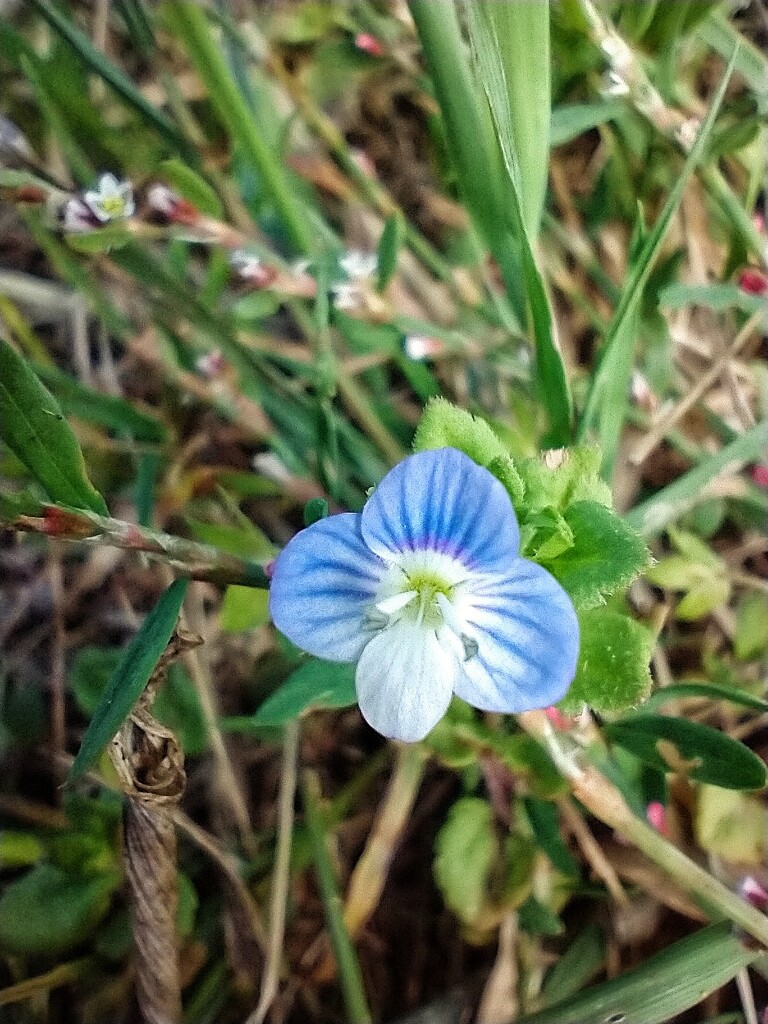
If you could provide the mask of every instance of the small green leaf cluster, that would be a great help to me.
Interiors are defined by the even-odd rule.
[[[579,615],[581,630],[581,653],[574,682],[563,703],[563,709],[573,713],[586,704],[600,711],[619,711],[639,704],[650,691],[649,661],[652,643],[649,631],[633,619],[606,604],[607,597],[621,593],[650,563],[650,555],[642,539],[613,511],[610,488],[600,477],[600,449],[587,445],[547,451],[540,456],[515,460],[489,424],[439,398],[429,402],[415,434],[414,447],[417,451],[448,446],[458,448],[492,472],[507,489],[515,509],[521,531],[521,555],[541,564],[557,579],[569,595]]]

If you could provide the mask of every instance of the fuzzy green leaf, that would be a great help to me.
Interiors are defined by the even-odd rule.
[[[761,593],[753,593],[745,597],[740,604],[737,611],[736,633],[734,640],[734,652],[737,658],[742,661],[748,661],[760,657],[768,647],[768,597]]]
[[[487,466],[495,457],[509,457],[508,451],[489,425],[483,420],[453,405],[444,398],[434,398],[427,404],[416,430],[412,448],[417,452],[445,447],[453,447],[461,450],[481,466]]]
[[[559,706],[567,713],[578,713],[585,704],[600,712],[614,712],[636,706],[648,696],[651,686],[649,663],[653,640],[648,630],[628,616],[602,608],[580,612],[580,650],[575,679]]]
[[[7,342],[0,338],[0,435],[9,448],[25,465],[42,486],[53,501],[76,508],[88,509],[103,515],[108,515],[107,505],[88,479],[81,449],[57,402],[24,361]]]
[[[477,920],[484,906],[489,873],[497,854],[498,846],[493,827],[493,811],[486,801],[478,798],[468,797],[456,801],[436,838],[435,878],[447,905],[463,922],[470,924]]]
[[[116,870],[92,877],[70,874],[51,864],[45,863],[35,867],[21,878],[9,884],[0,900],[0,946],[9,953],[25,956],[57,956],[67,952],[91,935],[94,927],[106,914],[120,879]]]
[[[648,564],[649,554],[642,540],[618,517],[603,506],[593,501],[579,501],[565,510],[564,519],[573,534],[574,542],[572,547],[555,558],[541,562],[562,585],[578,608],[584,609],[599,605],[605,596],[627,586]]]

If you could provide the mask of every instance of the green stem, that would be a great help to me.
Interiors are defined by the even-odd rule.
[[[341,896],[333,868],[321,806],[320,784],[316,773],[307,769],[304,773],[302,787],[304,807],[313,847],[316,871],[330,936],[339,969],[339,975],[349,1024],[371,1024],[372,1019],[365,994],[360,966],[349,934],[344,923]]]
[[[762,914],[698,865],[662,835],[634,814],[621,793],[594,765],[585,762],[583,750],[566,734],[556,732],[543,711],[530,711],[517,716],[520,726],[544,744],[560,770],[570,783],[573,794],[589,812],[639,849],[705,907],[714,910],[740,927],[768,948],[768,917]]]
[[[228,554],[210,546],[84,510],[45,505],[41,507],[42,517],[20,515],[3,524],[17,530],[44,534],[65,541],[77,542],[96,540],[104,545],[140,552],[160,559],[180,575],[221,585],[235,584],[263,589],[269,588],[269,579],[262,565],[257,562]]]
[[[222,121],[226,125],[232,139],[239,141],[257,169],[295,245],[304,253],[312,252],[312,237],[308,223],[288,184],[282,167],[269,146],[261,136],[252,114],[232,75],[209,27],[204,10],[186,0],[176,0],[166,7],[166,16],[185,43],[188,53],[207,88],[211,99]]]

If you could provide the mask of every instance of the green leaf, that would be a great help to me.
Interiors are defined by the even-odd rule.
[[[232,313],[238,323],[245,324],[256,323],[276,313],[283,301],[280,295],[272,290],[255,290],[237,300],[232,307]]]
[[[140,629],[122,656],[107,685],[86,732],[68,777],[72,781],[82,775],[95,761],[104,747],[114,736],[138,699],[165,649],[173,632],[189,583],[189,579],[177,579],[163,594],[157,604],[146,617]]]
[[[111,251],[124,246],[132,242],[134,236],[120,222],[116,221],[90,231],[79,234],[71,234],[66,236],[66,243],[71,249],[84,254],[97,254]]]
[[[660,291],[659,300],[661,305],[674,310],[693,305],[721,312],[731,308],[736,308],[749,315],[762,310],[765,306],[765,298],[745,292],[734,283],[718,283],[706,285],[687,285],[680,283],[674,283]]]
[[[523,802],[527,816],[537,843],[553,864],[561,873],[569,877],[577,877],[580,873],[579,864],[570,852],[561,835],[558,810],[552,802],[528,796],[524,798]]]
[[[355,665],[335,663],[312,658],[295,670],[273,694],[267,698],[254,715],[247,717],[224,719],[221,724],[226,730],[248,732],[252,730],[283,725],[312,710],[348,707],[357,703],[355,687]]]
[[[10,953],[25,956],[57,956],[68,951],[90,936],[94,927],[108,912],[113,894],[120,882],[120,875],[115,871],[89,878],[73,874],[47,863],[38,865],[20,879],[9,884],[0,900],[0,946]]]
[[[758,866],[762,865],[766,848],[766,819],[761,800],[741,792],[725,791],[719,787],[703,785],[698,788],[694,822],[694,830],[697,842],[707,853],[732,863]]]
[[[562,585],[578,608],[585,609],[601,604],[603,597],[628,585],[648,564],[649,554],[642,540],[613,513],[594,501],[579,501],[570,506],[564,513],[564,520],[573,533],[573,546],[554,559],[541,562]]]
[[[445,447],[453,447],[461,450],[481,466],[485,466],[496,457],[510,456],[504,445],[487,422],[454,405],[445,399],[438,396],[429,401],[421,417],[414,436],[413,449],[417,452]]]
[[[438,833],[435,844],[436,856],[434,866],[435,878],[447,905],[465,924],[471,924],[478,919],[484,906],[490,871],[498,853],[498,845],[493,826],[493,812],[487,801],[472,797],[458,799],[452,807],[446,821]]]
[[[377,290],[383,293],[397,268],[397,257],[403,239],[405,228],[403,218],[399,213],[395,213],[387,219],[379,241],[378,250],[378,269]]]
[[[649,694],[651,686],[649,663],[653,642],[650,632],[628,616],[603,608],[579,612],[580,650],[575,679],[559,706],[567,713],[578,713],[585,704],[602,713],[623,710],[641,703]]]
[[[226,632],[234,633],[246,631],[261,625],[268,621],[268,591],[237,585],[231,585],[226,588],[219,614],[220,627]]]
[[[30,833],[25,833],[4,829],[0,834],[0,870],[14,869],[29,866],[40,860],[43,855],[43,847],[38,837]]]
[[[753,593],[748,595],[741,601],[737,610],[736,629],[734,640],[734,653],[739,661],[748,661],[756,659],[765,653],[768,643],[768,596],[762,593]]]
[[[768,702],[740,689],[706,682],[686,681],[681,683],[669,685],[658,690],[651,695],[643,707],[643,712],[653,709],[671,700],[706,697],[715,700],[724,700],[763,713],[768,712]]]
[[[329,507],[326,499],[319,497],[315,497],[306,502],[303,512],[303,519],[305,527],[312,525],[316,522],[328,517],[329,513]]]
[[[193,755],[203,752],[208,747],[208,730],[195,686],[187,673],[180,664],[174,663],[169,666],[167,678],[154,700],[153,713],[159,722],[172,730],[177,736],[186,754]],[[96,711],[111,677],[114,673],[123,655],[123,650],[115,647],[86,646],[78,651],[69,674],[69,682],[78,705],[85,715],[92,716]]]
[[[602,968],[605,957],[605,938],[602,929],[595,923],[590,923],[578,933],[569,947],[562,953],[546,976],[542,989],[542,997],[546,1005],[565,999],[575,994]]]
[[[81,449],[58,404],[24,361],[7,342],[0,338],[0,436],[43,487],[53,501],[73,507],[88,509],[103,515],[109,514],[106,503],[87,478]]]
[[[168,434],[163,423],[149,413],[141,411],[128,401],[114,396],[97,392],[54,367],[37,363],[34,367],[35,374],[53,391],[65,414],[74,416],[87,422],[94,423],[116,432],[129,434],[133,439],[150,443],[162,443]]]
[[[175,158],[162,161],[159,166],[160,174],[183,198],[187,200],[202,213],[214,218],[221,218],[223,214],[223,206],[216,192],[202,176],[191,169],[183,162]]]
[[[691,765],[689,774],[692,779],[727,789],[756,790],[764,787],[766,780],[766,768],[761,759],[743,744],[710,727],[683,719],[651,714],[637,714],[618,722],[604,725],[606,738],[630,751],[646,764],[663,771],[671,770],[669,762],[659,750],[667,750],[673,758]]]
[[[564,925],[554,911],[542,903],[533,896],[529,896],[527,900],[521,905],[518,912],[520,928],[529,934],[537,936],[553,936],[562,934],[564,930]]]
[[[672,945],[648,959],[638,967],[602,984],[586,990],[567,1001],[558,1003],[539,1013],[518,1018],[517,1024],[640,1024],[663,1024],[696,1004],[729,981],[741,970],[761,955],[760,951],[747,948],[728,922],[723,922],[704,929]]]
[[[589,103],[564,104],[552,109],[550,125],[550,146],[553,148],[571,141],[586,132],[619,116],[626,111],[626,105],[618,100]]]

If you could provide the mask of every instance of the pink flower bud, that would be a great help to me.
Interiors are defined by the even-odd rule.
[[[354,41],[356,48],[374,57],[382,57],[385,51],[381,42],[374,35],[367,33],[358,33],[355,37]]]
[[[738,284],[741,290],[749,294],[760,296],[768,294],[768,274],[757,268],[747,267],[740,272],[738,279]]]
[[[646,816],[649,823],[657,832],[664,836],[669,836],[669,826],[667,820],[665,807],[660,801],[653,801],[646,806]]]

